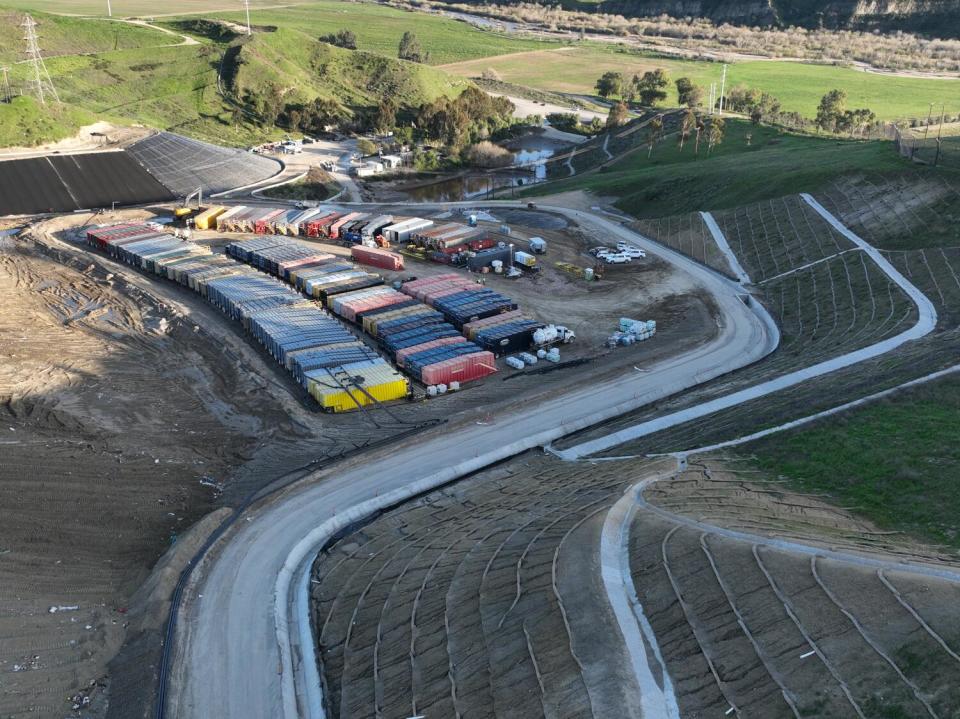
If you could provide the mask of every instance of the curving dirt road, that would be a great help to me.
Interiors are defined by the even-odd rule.
[[[650,367],[649,371],[569,391],[540,406],[519,406],[485,426],[467,423],[445,427],[441,435],[416,438],[315,475],[289,489],[236,524],[205,561],[185,595],[176,639],[168,716],[185,717],[247,716],[323,716],[322,697],[307,609],[307,571],[317,551],[333,533],[372,512],[510,456],[758,360],[774,349],[779,338],[771,319],[753,303],[743,303],[739,286],[689,259],[650,242],[622,226],[593,214],[565,208],[540,206],[657,253],[687,273],[713,297],[723,318],[714,339],[682,356]]]

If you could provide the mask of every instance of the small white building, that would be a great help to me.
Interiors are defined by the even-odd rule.
[[[383,163],[376,161],[367,161],[355,168],[355,175],[360,178],[372,176],[384,173],[384,167]]]
[[[397,169],[403,166],[404,162],[402,157],[399,155],[392,154],[390,155],[382,155],[380,159],[386,169]]]

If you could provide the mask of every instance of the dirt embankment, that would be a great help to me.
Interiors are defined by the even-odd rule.
[[[191,321],[86,258],[60,255],[65,264],[31,241],[5,239],[0,251],[0,439],[0,716],[64,717],[78,703],[86,716],[93,709],[102,710],[106,665],[125,637],[130,597],[164,549],[210,509],[233,467],[249,457],[258,441],[288,423],[285,410],[252,380],[248,370],[223,346],[207,341]]]

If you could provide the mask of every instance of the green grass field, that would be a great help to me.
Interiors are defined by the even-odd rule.
[[[197,13],[231,9],[237,7],[237,0],[168,0],[161,4],[151,0],[110,0],[114,17],[150,16],[157,17],[164,15],[193,12]],[[107,16],[107,0],[5,0],[3,4],[7,6],[25,10],[78,15],[88,15]],[[292,4],[283,0],[250,0],[251,7],[263,7]]]
[[[834,503],[851,508],[889,530],[901,530],[925,540],[960,548],[960,445],[957,441],[957,428],[960,424],[960,380],[949,378],[803,430],[776,435],[743,448],[761,468],[773,475],[787,478],[802,491],[827,494]]]
[[[405,31],[416,32],[425,50],[430,51],[430,64],[441,64],[522,51],[560,47],[557,43],[513,38],[490,32],[478,30],[462,22],[441,16],[404,11],[370,3],[326,0],[281,9],[259,10],[251,13],[251,23],[258,25],[270,25],[299,30],[314,38],[344,29],[352,30],[358,37],[358,48],[396,58],[399,41]],[[211,16],[238,22],[244,21],[243,12],[217,13]]]
[[[41,45],[45,57],[69,54],[93,53],[124,49],[169,45],[179,43],[180,39],[158,30],[129,24],[104,20],[92,20],[37,14],[34,19],[38,22],[37,31],[41,39]],[[9,65],[23,59],[25,46],[23,39],[24,31],[21,25],[24,14],[7,8],[0,8],[0,65]]]
[[[578,189],[589,190],[599,195],[618,198],[615,205],[639,218],[659,217],[701,210],[718,210],[804,191],[814,191],[841,174],[854,171],[880,171],[909,167],[909,163],[899,158],[889,142],[854,142],[781,133],[770,127],[757,127],[743,120],[728,119],[724,141],[708,157],[704,143],[696,156],[692,141],[688,141],[681,154],[674,137],[668,137],[656,146],[650,160],[643,148],[607,165],[606,169],[556,181],[533,189],[535,194],[548,194]],[[751,145],[747,144],[747,134],[752,134]]]
[[[960,112],[960,80],[920,79],[868,73],[847,68],[778,61],[754,61],[729,65],[727,88],[742,84],[769,92],[780,99],[785,110],[798,112],[812,118],[821,97],[832,88],[843,88],[848,94],[848,107],[869,107],[882,119],[890,120],[911,117],[925,117],[931,102],[945,104],[948,112]],[[621,72],[628,78],[654,68],[664,68],[674,80],[685,75],[706,88],[712,82],[721,83],[722,66],[716,63],[658,58],[606,46],[587,44],[519,55],[490,58],[448,65],[443,69],[465,76],[477,76],[486,68],[493,68],[508,82],[568,93],[593,94],[596,79],[607,70]],[[675,89],[671,86],[667,105],[676,105]]]

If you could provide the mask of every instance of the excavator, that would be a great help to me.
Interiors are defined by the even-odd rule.
[[[198,187],[196,190],[184,198],[180,206],[174,209],[174,219],[176,224],[182,226],[189,226],[191,217],[192,218],[202,210],[202,187]],[[196,197],[196,207],[191,206],[191,201]]]

